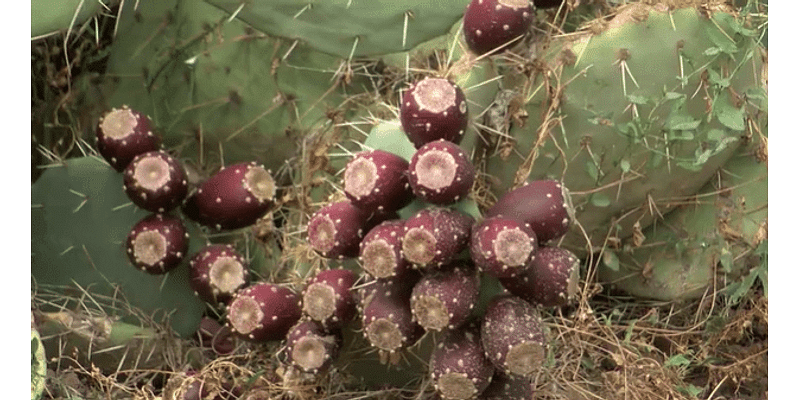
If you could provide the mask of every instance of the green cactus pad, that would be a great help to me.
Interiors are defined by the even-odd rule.
[[[111,0],[93,0],[89,1],[85,0],[32,0],[31,3],[31,37],[33,38],[68,30],[70,28],[77,30],[81,24],[101,11]]]
[[[238,0],[205,0],[267,34],[292,40],[301,40],[317,50],[348,59],[352,57],[371,56],[408,50],[423,42],[447,33],[451,26],[462,16],[468,1],[464,0],[431,1],[425,0],[408,0],[404,1],[382,0],[361,1],[357,0],[301,1],[293,0],[276,0],[252,2],[245,2]]]
[[[527,179],[561,178],[572,194],[578,222],[560,244],[583,256],[602,247],[609,237],[623,239],[630,236],[637,221],[643,227],[649,226],[655,218],[671,209],[670,199],[695,194],[733,154],[745,135],[745,120],[758,109],[744,100],[743,92],[760,88],[761,59],[755,34],[746,30],[726,11],[703,12],[693,8],[669,10],[665,7],[637,3],[621,7],[600,34],[584,33],[553,40],[548,51],[540,55],[538,67],[548,73],[521,80],[507,79],[506,87],[517,87],[524,108],[509,108],[508,118],[515,122],[510,131],[511,139],[495,135],[488,153],[487,172],[497,178],[492,189],[498,196]]]
[[[157,321],[169,314],[172,327],[180,336],[188,336],[196,330],[205,306],[193,293],[189,285],[189,273],[186,261],[164,277],[144,273],[131,265],[125,252],[125,241],[131,227],[148,213],[132,205],[123,190],[122,176],[104,162],[92,157],[65,160],[63,165],[49,167],[32,186],[31,196],[32,248],[32,275],[37,285],[65,287],[65,296],[80,294],[82,289],[94,294],[113,297],[121,302],[118,306],[100,310],[109,315],[126,318],[135,318],[125,312],[127,304],[153,316]],[[204,244],[199,228],[186,220],[187,229],[192,236],[189,253],[196,251]]]

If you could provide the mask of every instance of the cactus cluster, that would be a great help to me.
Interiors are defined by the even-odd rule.
[[[532,399],[535,380],[555,350],[545,321],[550,310],[568,310],[578,296],[582,265],[589,265],[590,278],[633,295],[668,300],[699,296],[710,286],[718,263],[730,279],[767,282],[759,249],[766,246],[766,133],[757,128],[766,109],[760,71],[763,61],[756,35],[719,2],[681,8],[640,2],[618,6],[613,16],[567,36],[545,35],[542,7],[574,10],[569,2],[516,0],[306,1],[172,0],[123,3],[117,39],[107,65],[113,78],[103,87],[109,109],[95,125],[96,153],[50,166],[32,186],[33,277],[40,285],[76,286],[112,296],[122,293],[127,303],[148,313],[167,312],[173,330],[184,337],[196,334],[219,355],[232,353],[239,339],[248,346],[275,343],[285,379],[314,379],[340,367],[357,369],[364,353],[399,371],[409,358],[424,360],[420,372],[440,399]],[[280,261],[271,265],[257,237],[259,224],[278,226]],[[375,122],[355,151],[342,133],[367,114]],[[378,68],[396,69],[403,79],[375,84]],[[211,395],[194,381],[181,389],[183,399]],[[295,260],[289,237],[299,237],[307,257]],[[421,58],[437,67],[422,71],[409,68],[412,58]],[[365,73],[353,75],[352,66],[361,65]]]

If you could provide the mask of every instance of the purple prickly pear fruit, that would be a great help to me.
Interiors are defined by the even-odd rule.
[[[529,400],[533,398],[534,390],[534,385],[529,378],[510,375],[508,375],[500,371],[496,371],[489,386],[476,398],[479,400]]]
[[[444,205],[453,203],[467,196],[474,182],[476,171],[467,154],[457,145],[443,139],[422,145],[414,154],[408,168],[409,182],[414,194],[423,200],[433,204]]]
[[[289,330],[286,339],[286,349],[289,362],[302,371],[315,374],[327,370],[338,356],[341,347],[342,339],[340,330],[328,331],[320,322],[309,319],[302,319]]]
[[[145,210],[156,213],[162,213],[167,212],[180,205],[186,196],[188,191],[187,175],[184,168],[179,161],[164,151],[153,151],[140,154],[133,159],[123,171],[123,178],[124,190],[133,203]]]
[[[200,249],[189,261],[191,279],[190,284],[196,295],[205,302],[215,305],[228,303],[235,292],[249,283],[249,273],[248,264],[244,256],[229,245],[219,244],[213,244]]]
[[[463,27],[465,40],[469,48],[479,56],[490,52],[495,53],[503,50],[518,42],[527,32],[531,25],[535,14],[533,4],[528,0],[472,0],[464,12]]]
[[[164,274],[178,266],[185,256],[189,246],[189,235],[185,227],[180,219],[172,216],[161,214],[151,214],[135,224],[128,235],[126,245],[128,257],[134,266],[150,274]]]
[[[359,250],[359,245],[368,228],[369,214],[347,201],[340,201],[326,205],[313,214],[309,221],[307,226],[308,242],[315,251],[323,257],[338,259],[357,257]]]
[[[408,162],[400,156],[381,150],[372,150],[356,154],[353,159],[349,161],[345,169],[343,182],[345,194],[352,204],[368,212],[384,213],[398,210],[413,201],[413,194],[409,185],[407,176]]]
[[[574,212],[568,190],[559,181],[551,180],[539,180],[529,182],[524,185],[505,194],[485,213],[486,217],[501,215],[528,223],[535,233],[540,244],[559,238],[567,232],[574,217]]]
[[[511,278],[500,279],[500,283],[511,293],[535,305],[546,307],[562,306],[568,304],[577,295],[580,264],[578,257],[569,250],[555,247],[542,247],[521,275]]]
[[[115,108],[105,113],[100,117],[96,131],[97,148],[99,152],[117,171],[122,172],[137,155],[158,150],[161,145],[161,138],[153,133],[153,123],[148,117],[135,110],[131,109],[126,105],[119,109]]]
[[[319,322],[328,329],[339,328],[351,321],[355,317],[357,310],[357,299],[352,289],[358,277],[351,271],[346,269],[321,270],[311,279],[303,292],[303,302],[302,311],[311,319]]]
[[[260,342],[284,339],[290,328],[300,320],[301,316],[300,297],[290,289],[265,282],[260,282],[239,290],[234,295],[227,308],[227,323],[237,335],[250,341]]]
[[[389,359],[393,364],[398,361],[399,351],[412,345],[424,334],[424,329],[415,323],[410,307],[410,291],[419,276],[412,271],[410,271],[403,276],[388,280],[377,280],[365,287],[361,295],[362,301],[362,323],[364,335],[373,346],[380,350],[382,360]]]
[[[400,107],[400,119],[402,128],[417,149],[429,142],[442,139],[458,144],[462,139],[468,124],[468,111],[465,94],[456,84],[446,79],[438,78],[424,78],[414,84],[404,93]]]
[[[359,260],[363,269],[370,275],[376,278],[389,278],[404,273],[409,267],[408,261],[403,258],[402,251],[402,240],[404,233],[405,220],[397,219],[385,221],[374,227],[366,234],[360,243],[359,256]]]
[[[480,279],[473,266],[463,261],[455,261],[440,269],[427,271],[413,288],[410,300],[412,312],[418,324],[427,330],[439,331],[455,329],[465,323],[479,298]]]
[[[528,224],[516,219],[507,218],[503,216],[493,216],[485,219],[473,226],[470,242],[470,251],[472,259],[480,270],[492,276],[509,278],[521,274],[530,262],[534,258],[538,248],[537,235]]]
[[[486,357],[481,342],[479,324],[470,324],[460,329],[450,331],[432,352],[429,366],[431,378],[438,393],[445,399],[461,400],[470,399],[483,392],[489,385],[495,370],[494,366]]]
[[[406,260],[420,267],[437,267],[450,262],[462,251],[469,247],[470,229],[474,222],[474,218],[457,210],[437,207],[432,207],[421,210],[406,220],[404,227],[404,236],[402,241],[403,255]]]
[[[217,229],[237,229],[252,225],[269,211],[274,202],[276,190],[276,185],[271,173],[262,166],[254,162],[231,165],[222,169],[201,184],[197,191],[190,200],[195,208],[199,222]]]
[[[497,368],[505,373],[528,377],[535,373],[541,366],[546,356],[545,347],[545,340],[542,322],[537,309],[529,303],[518,297],[509,295],[499,295],[492,299],[488,304],[481,327],[481,333],[482,343],[487,356]]]

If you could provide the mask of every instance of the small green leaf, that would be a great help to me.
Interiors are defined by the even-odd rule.
[[[687,366],[691,364],[691,360],[682,354],[678,354],[671,357],[665,362],[664,366],[667,367],[675,366],[676,367],[683,367]]]
[[[593,161],[587,161],[586,164],[586,170],[589,176],[595,181],[597,181],[599,176],[599,172],[597,168],[597,167]]]
[[[674,100],[676,99],[685,97],[685,95],[681,93],[673,92],[669,92],[665,93],[665,98],[668,100]]]
[[[671,115],[666,122],[666,128],[670,130],[693,130],[697,128],[701,122],[700,120],[697,120],[690,116],[685,114],[678,114],[674,115]]]
[[[721,51],[722,50],[718,47],[710,47],[703,52],[704,55],[709,56],[713,56],[719,54]]]
[[[629,94],[627,97],[630,102],[634,104],[643,105],[647,104],[648,102],[648,98],[644,96],[632,94]]]
[[[590,201],[594,206],[599,207],[607,207],[611,204],[611,200],[605,195],[600,193],[594,193],[591,197]]]
[[[732,272],[733,268],[733,255],[727,247],[722,247],[720,254],[720,263],[722,267],[724,272],[728,273]]]
[[[727,95],[722,97],[718,97],[714,103],[712,113],[723,125],[733,130],[740,131],[745,130],[744,113],[744,107],[737,109],[728,100]]]
[[[672,130],[674,131],[670,131],[668,136],[670,140],[679,140],[688,141],[693,140],[695,136],[694,135],[692,131],[684,130]]]
[[[630,161],[629,161],[626,159],[622,159],[620,162],[620,167],[623,172],[626,173],[630,171]]]
[[[722,52],[728,54],[735,54],[738,50],[735,42],[716,26],[712,24],[705,26],[706,35],[714,44]]]
[[[614,271],[619,271],[619,260],[617,256],[612,250],[607,250],[603,252],[602,260],[605,266]]]
[[[730,86],[730,78],[724,78],[715,70],[710,68],[707,69],[709,77],[709,81],[713,84],[717,85],[723,88],[726,88]]]

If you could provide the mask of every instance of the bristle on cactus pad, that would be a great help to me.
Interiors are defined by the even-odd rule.
[[[359,245],[367,227],[368,213],[355,206],[348,201],[340,201],[326,205],[313,214],[307,225],[308,241],[312,248],[323,257],[330,258],[351,258],[358,255]]]
[[[125,192],[134,204],[150,212],[159,213],[167,212],[178,206],[184,199],[188,191],[188,183],[186,171],[179,161],[164,151],[151,151],[137,156],[130,162],[123,172],[123,180]]]
[[[540,368],[545,358],[545,340],[542,322],[538,312],[534,306],[518,297],[507,295],[501,295],[492,299],[487,307],[481,327],[481,335],[483,346],[487,356],[498,369],[507,373],[522,376],[531,376]]]
[[[164,274],[177,267],[186,255],[189,243],[189,234],[180,219],[172,216],[160,214],[152,214],[139,221],[130,231],[127,241],[127,253],[131,263],[138,268],[148,273],[155,274]]]
[[[148,117],[126,106],[119,109],[113,109],[107,112],[100,118],[96,131],[97,148],[100,153],[117,171],[122,172],[137,155],[148,152],[158,150],[161,144],[161,139],[153,133],[153,123]]]
[[[429,366],[431,378],[438,393],[445,399],[463,400],[473,398],[484,391],[489,385],[495,370],[491,361],[486,358],[481,342],[479,325],[471,324],[460,329],[448,332],[442,341],[438,343],[431,356]]]
[[[357,153],[348,163],[345,169],[343,182],[345,195],[354,205],[368,212],[386,212],[395,211],[405,206],[413,200],[413,195],[409,186],[406,172],[408,168],[408,162],[400,156],[381,150],[374,150]]]
[[[402,256],[402,243],[405,221],[401,219],[394,219],[385,221],[374,227],[365,235],[359,246],[359,260],[363,269],[370,275],[376,278],[389,278],[404,273],[409,266],[409,262]]]
[[[440,205],[445,205],[453,203],[463,198],[469,193],[475,178],[476,171],[468,156],[461,147],[449,141],[442,139],[422,145],[411,159],[408,170],[408,178],[414,195],[429,203]]]
[[[231,246],[222,244],[212,244],[203,248],[193,255],[189,262],[191,275],[190,284],[196,295],[206,302],[214,305],[228,302],[236,291],[249,283],[249,271],[248,264],[244,256]]]
[[[435,267],[448,263],[469,245],[470,229],[474,221],[471,216],[452,209],[434,207],[422,209],[407,220],[404,227],[404,234],[402,245],[404,258],[415,265],[421,267]]]
[[[270,341],[283,339],[293,325],[298,322],[302,314],[300,306],[300,297],[290,289],[265,282],[260,282],[238,291],[230,302],[227,311],[227,323],[232,327],[233,331],[241,337],[254,342]]]
[[[426,143],[437,140],[442,139],[458,144],[462,140],[468,124],[468,109],[465,95],[460,87],[446,79],[438,78],[426,78],[414,84],[404,93],[400,107],[400,119],[403,129],[415,147],[419,148]]]
[[[522,274],[531,260],[536,257],[538,248],[537,235],[531,228],[529,224],[517,219],[507,218],[503,216],[495,216],[487,218],[473,226],[470,242],[470,251],[472,259],[481,271],[499,278],[503,277],[508,278]]]
[[[357,277],[352,271],[344,269],[322,270],[311,279],[303,292],[303,302],[302,311],[311,319],[319,322],[328,329],[341,327],[352,320],[356,313],[357,301],[352,289]]]
[[[439,269],[428,271],[417,283],[413,288],[410,301],[413,314],[417,323],[427,330],[439,331],[456,329],[466,321],[478,300],[480,282],[479,277],[472,265],[463,261],[455,261],[450,264]]]
[[[560,182],[553,180],[537,180],[528,182],[524,185],[505,194],[486,212],[485,217],[489,217],[501,215],[508,218],[513,218],[527,223],[536,234],[538,241],[542,244],[562,236],[568,231],[571,223],[574,219],[574,213],[569,192]]]
[[[520,297],[533,304],[548,307],[562,306],[567,304],[577,295],[580,265],[578,257],[569,250],[555,247],[543,247],[538,250],[535,257],[526,267],[521,275],[511,278],[501,278],[500,282],[509,292]]]
[[[532,23],[535,14],[533,4],[528,0],[474,0],[467,6],[464,16],[464,34],[466,43],[471,50],[480,55],[505,49],[517,42],[526,34]]]

